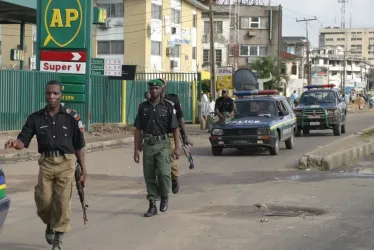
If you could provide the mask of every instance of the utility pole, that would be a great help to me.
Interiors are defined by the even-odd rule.
[[[214,30],[213,13],[212,8],[213,4],[213,0],[210,0],[209,3],[209,8],[210,28],[210,66],[211,72],[210,85],[210,89],[211,95],[215,101],[216,98],[216,83],[215,64],[215,55],[214,36]]]
[[[307,46],[307,63],[308,73],[307,84],[310,85],[311,85],[311,65],[309,57],[310,57],[310,46],[308,34],[308,22],[310,21],[314,21],[318,19],[315,17],[311,19],[307,19],[297,20],[296,18],[296,22],[305,22],[306,26],[306,30]]]

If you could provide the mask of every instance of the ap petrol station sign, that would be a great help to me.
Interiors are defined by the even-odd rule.
[[[62,102],[74,102],[83,103],[87,101],[86,93],[89,88],[90,77],[91,47],[92,25],[98,23],[104,23],[106,20],[106,9],[98,8],[93,9],[92,1],[82,0],[38,0],[38,44],[39,51],[38,55],[39,61],[37,63],[39,71],[52,72],[59,72],[63,90]]]

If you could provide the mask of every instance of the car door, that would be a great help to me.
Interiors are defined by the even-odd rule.
[[[293,135],[296,121],[296,115],[290,105],[287,101],[288,100],[281,100],[284,110],[288,112],[288,115],[284,117],[285,121],[287,121],[285,128],[285,136],[287,136],[287,138]]]

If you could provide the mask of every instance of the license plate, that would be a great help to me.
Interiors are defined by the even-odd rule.
[[[310,115],[312,116],[308,116],[308,118],[313,118],[311,119],[316,118],[320,118],[320,116],[316,115],[317,116]]]
[[[310,125],[320,125],[320,122],[310,122]]]
[[[233,144],[250,144],[252,143],[248,140],[233,140],[233,142],[232,140]]]

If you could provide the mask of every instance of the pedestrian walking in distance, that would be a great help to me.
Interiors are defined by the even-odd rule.
[[[167,211],[168,207],[168,196],[171,186],[171,155],[174,159],[178,159],[180,155],[179,150],[179,132],[176,111],[170,103],[161,98],[163,82],[159,79],[148,81],[150,93],[150,99],[145,101],[139,105],[138,112],[135,121],[135,140],[134,162],[140,163],[140,151],[143,151],[143,171],[147,192],[147,199],[149,202],[149,210],[143,215],[146,217],[151,217],[157,214],[157,210],[156,201],[161,197],[160,208],[161,213]],[[175,148],[171,153],[169,133],[173,133]],[[144,142],[142,147],[142,138]],[[141,135],[143,133],[143,139]]]
[[[37,214],[46,225],[45,237],[48,244],[53,245],[52,250],[62,250],[62,236],[70,230],[71,210],[71,196],[74,183],[75,164],[77,159],[80,161],[83,173],[80,179],[80,181],[84,187],[86,176],[86,170],[84,153],[83,148],[85,147],[84,130],[80,117],[74,110],[65,108],[59,103],[62,96],[62,89],[61,84],[54,80],[47,83],[45,90],[45,96],[47,104],[45,108],[35,112],[30,115],[18,136],[17,139],[8,141],[6,146],[19,150],[29,147],[31,140],[35,134],[38,145],[38,152],[41,154],[38,160],[39,168],[38,184],[35,187],[34,197],[37,209]]]

